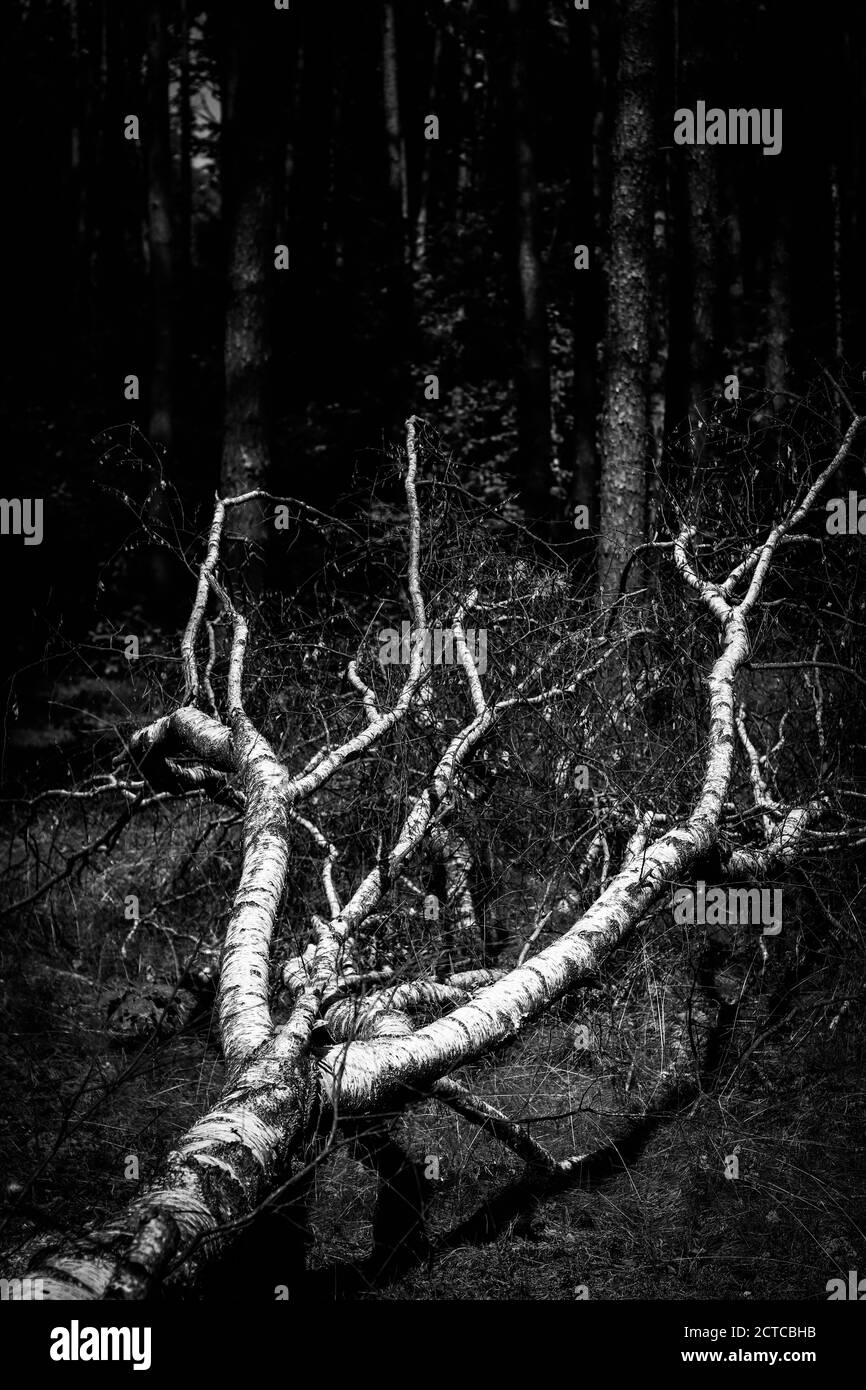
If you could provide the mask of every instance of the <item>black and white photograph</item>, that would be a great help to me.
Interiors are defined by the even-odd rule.
[[[751,0],[7,0],[0,21],[5,369],[0,397],[0,581],[3,595],[0,772],[0,1335],[20,1335],[26,1365],[54,1379],[104,1361],[161,1377],[180,1328],[179,1367],[219,1361],[228,1332],[207,1310],[230,1302],[248,1348],[258,1329],[302,1344],[315,1325],[324,1375],[339,1304],[514,1303],[568,1303],[567,1327],[645,1372],[704,1362],[829,1364],[854,1320],[825,1304],[866,1300],[866,15],[860,6]],[[445,1325],[428,1309],[416,1323],[428,1339]]]

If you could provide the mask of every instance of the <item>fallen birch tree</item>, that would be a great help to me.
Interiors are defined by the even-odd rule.
[[[544,945],[550,911],[543,900],[511,968],[488,963],[453,970],[453,961],[410,978],[396,978],[390,965],[371,970],[362,950],[366,930],[425,854],[436,868],[439,896],[412,885],[416,896],[451,914],[463,938],[475,929],[476,909],[470,889],[471,849],[460,830],[459,807],[476,795],[484,757],[496,776],[509,763],[500,736],[521,713],[558,711],[577,728],[584,699],[638,640],[653,641],[659,626],[644,616],[557,635],[510,690],[492,689],[470,653],[466,628],[479,613],[507,625],[510,599],[484,598],[485,566],[479,563],[447,615],[455,649],[447,711],[434,700],[428,612],[421,558],[424,537],[415,420],[408,421],[405,473],[411,655],[395,698],[387,705],[358,654],[347,662],[347,686],[356,706],[356,722],[337,738],[328,737],[299,768],[251,718],[244,697],[252,652],[247,618],[221,572],[221,550],[231,512],[252,500],[279,504],[284,500],[259,493],[218,500],[181,649],[184,690],[179,706],[132,736],[110,779],[131,798],[199,796],[232,806],[243,815],[242,863],[222,949],[215,1005],[227,1071],[220,1099],[174,1145],[157,1177],[117,1216],[68,1240],[32,1248],[23,1274],[41,1281],[46,1299],[146,1299],[166,1279],[189,1279],[269,1198],[292,1182],[341,1124],[376,1118],[428,1095],[485,1130],[537,1171],[561,1181],[588,1155],[553,1156],[522,1126],[469,1091],[452,1073],[521,1035],[549,1008],[580,986],[653,909],[715,851],[719,877],[758,880],[798,858],[833,804],[820,790],[794,805],[774,795],[749,728],[749,712],[738,694],[738,680],[750,663],[756,628],[767,620],[766,593],[856,442],[864,420],[855,416],[831,459],[761,534],[741,543],[735,562],[719,569],[713,545],[700,544],[696,520],[685,515],[662,553],[673,583],[691,598],[704,642],[717,648],[705,679],[703,762],[692,807],[607,805],[583,864],[587,875],[603,863],[594,900]],[[339,892],[339,855],[317,813],[317,794],[399,731],[412,727],[436,753],[401,808],[396,831],[345,897]],[[321,911],[313,918],[309,943],[275,972],[275,932],[289,871],[291,834],[306,835],[320,865]],[[231,636],[223,708],[213,685],[213,612]],[[753,799],[731,820],[732,790],[738,757]],[[690,1064],[688,1048],[679,1044],[659,1080],[661,1088]],[[287,1022],[275,1023],[271,1001],[280,985],[292,999]],[[821,846],[844,845],[854,832],[837,819]],[[737,824],[741,842],[722,827]],[[616,835],[625,842],[615,863]]]

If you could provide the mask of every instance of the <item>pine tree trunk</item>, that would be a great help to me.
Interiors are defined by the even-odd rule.
[[[720,224],[717,152],[711,147],[688,147],[686,160],[689,220],[690,283],[689,314],[691,329],[689,344],[689,402],[690,418],[693,428],[706,413],[705,397],[714,384],[716,323],[717,277],[720,255],[718,232]]]
[[[179,152],[180,174],[180,244],[178,257],[181,287],[181,301],[186,311],[190,303],[190,285],[192,261],[192,202],[193,198],[192,179],[192,122],[190,56],[190,23],[189,0],[181,0],[180,70],[179,93],[179,117],[180,133]],[[186,312],[182,318],[186,325]]]
[[[395,4],[386,3],[383,10],[382,53],[383,100],[388,162],[388,232],[386,242],[388,260],[386,276],[387,292],[387,316],[385,358],[388,365],[386,392],[386,402],[392,427],[396,428],[402,420],[408,406],[409,367],[411,359],[412,313],[411,252],[409,240],[409,206],[405,140],[401,113],[397,19]]]
[[[768,294],[768,323],[767,340],[766,387],[773,398],[773,409],[777,412],[781,410],[785,402],[788,368],[788,348],[791,332],[791,311],[790,257],[788,241],[789,230],[787,216],[781,215],[778,233],[773,241],[770,254]]]
[[[572,315],[573,348],[572,413],[572,462],[571,517],[576,517],[576,508],[585,507],[590,520],[590,528],[570,531],[569,540],[589,539],[597,524],[596,377],[601,305],[598,289],[599,269],[595,259],[597,205],[593,164],[595,117],[599,97],[593,75],[593,36],[589,17],[571,10],[569,41],[576,78],[572,213],[573,217],[573,245],[587,245],[589,253],[589,270],[575,270]],[[575,547],[575,558],[582,558],[582,548]]]
[[[250,21],[233,16],[227,32],[226,117],[223,179],[227,218],[228,285],[224,347],[224,428],[220,485],[223,495],[236,495],[268,486],[270,469],[269,375],[270,343],[268,304],[273,275],[291,273],[291,248],[288,272],[275,270],[276,184],[283,126],[278,70],[272,54],[277,37],[269,33],[266,15]],[[265,538],[263,504],[255,501],[232,511],[232,528],[247,583],[254,591],[261,587]]]
[[[656,0],[619,0],[620,53],[617,84],[618,98],[613,147],[613,176],[606,346],[607,365],[601,434],[602,470],[601,478],[599,572],[603,599],[609,603],[618,596],[621,576],[630,551],[645,539],[647,507],[647,388],[650,332],[653,231],[655,39],[658,14]]]
[[[169,80],[166,23],[163,0],[155,0],[149,11],[148,36],[148,77],[149,105],[147,139],[148,213],[152,315],[154,327],[153,355],[150,388],[149,434],[152,442],[169,449],[172,441],[173,286],[171,203],[171,157],[169,127]]]
[[[528,75],[524,54],[527,40],[523,0],[509,0],[511,59],[510,77],[516,176],[518,261],[521,326],[521,354],[517,374],[518,442],[524,498],[528,513],[537,519],[548,517],[551,507],[551,401],[547,312],[543,267],[539,248],[538,203],[534,151],[530,127]]]

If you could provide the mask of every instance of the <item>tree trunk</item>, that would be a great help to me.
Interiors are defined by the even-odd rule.
[[[423,272],[426,259],[432,160],[436,142],[424,139],[422,152],[417,214],[415,219],[413,272],[416,277]],[[439,74],[442,52],[442,33],[437,29],[434,38],[428,103],[425,114],[436,114],[436,109],[439,86]]]
[[[524,0],[508,0],[510,52],[510,87],[516,174],[518,263],[521,327],[521,354],[517,374],[517,400],[519,467],[527,513],[536,520],[547,519],[551,510],[551,406],[548,328],[543,266],[539,249],[538,204],[534,150],[531,132],[529,80],[525,52],[528,39]]]
[[[745,289],[742,228],[739,212],[735,205],[734,189],[729,182],[725,191],[725,200],[729,210],[725,222],[725,245],[727,296],[725,311],[725,326],[727,339],[740,350],[746,338]]]
[[[653,233],[655,42],[658,14],[656,0],[619,0],[620,54],[618,72],[618,99],[613,144],[613,175],[606,345],[607,358],[601,433],[602,471],[601,477],[599,575],[603,600],[608,604],[617,598],[624,566],[632,549],[644,540],[646,527],[647,385],[650,328]]]
[[[383,8],[383,95],[387,141],[389,186],[392,212],[397,218],[397,232],[402,258],[408,258],[408,223],[409,215],[406,153],[400,105],[398,57],[395,5],[387,2]]]
[[[386,403],[391,428],[395,428],[407,412],[410,375],[412,324],[412,296],[408,181],[405,143],[400,98],[398,35],[396,5],[387,2],[383,8],[382,53],[383,102],[387,152],[388,184],[388,226],[386,238],[386,298],[385,359],[387,363]]]
[[[711,146],[691,145],[684,150],[686,212],[688,233],[688,261],[682,323],[688,354],[688,410],[692,433],[706,416],[706,397],[714,383],[720,253],[720,225],[719,152]],[[717,76],[710,47],[706,18],[699,10],[686,8],[681,18],[683,89],[675,105],[691,106],[712,88]]]
[[[171,160],[169,114],[169,79],[166,22],[163,0],[155,0],[148,12],[148,82],[149,108],[147,126],[148,221],[152,312],[154,336],[149,402],[149,434],[152,442],[168,450],[172,441],[173,301],[171,198]]]
[[[450,1097],[459,1113],[480,1117],[518,1152],[562,1172],[580,1167],[578,1156],[555,1163],[526,1133],[455,1084],[448,1074],[523,1033],[529,1024],[581,983],[720,839],[720,820],[731,795],[737,745],[736,682],[751,653],[752,630],[767,618],[761,591],[786,534],[805,519],[826,485],[843,467],[865,419],[856,417],[833,459],[751,552],[713,583],[698,576],[690,551],[697,527],[685,524],[673,546],[674,568],[719,650],[705,679],[708,699],[705,763],[692,808],[653,841],[653,812],[640,813],[617,872],[592,904],[552,944],[499,978],[490,971],[469,972],[442,983],[420,979],[357,998],[339,992],[349,943],[434,825],[437,809],[456,792],[460,769],[520,699],[486,698],[478,685],[472,697],[474,716],[443,748],[391,844],[342,906],[330,892],[331,920],[316,919],[317,944],[283,968],[282,979],[295,998],[288,1023],[276,1025],[269,1007],[272,940],[289,864],[288,825],[296,806],[403,720],[422,682],[422,657],[414,656],[399,702],[381,715],[365,696],[366,723],[340,745],[329,744],[294,778],[246,715],[241,701],[247,624],[233,611],[226,725],[186,704],[131,737],[128,762],[153,786],[218,790],[234,775],[244,807],[243,863],[224,939],[217,1010],[226,1064],[226,1086],[216,1105],[185,1134],[145,1192],[112,1220],[28,1252],[27,1278],[42,1280],[45,1299],[147,1298],[175,1267],[191,1275],[279,1183],[321,1125],[402,1110],[413,1092]],[[792,808],[768,825],[763,846],[726,847],[718,856],[718,873],[731,879],[759,877],[797,861],[808,826],[829,798]],[[227,509],[218,503],[181,654],[189,673],[196,675],[195,647]],[[411,425],[406,490],[410,513],[409,582],[417,633],[427,629],[419,583],[420,529]],[[408,1014],[417,998],[455,1005],[445,1016],[413,1030]],[[391,1189],[404,1160],[390,1152],[382,1174]],[[311,1031],[320,1018],[335,1044],[313,1048]],[[577,680],[587,680],[605,660],[604,654],[583,668]],[[555,699],[553,688],[531,700]]]
[[[588,15],[570,11],[569,43],[575,80],[575,110],[572,214],[573,245],[588,245],[589,270],[574,270],[572,317],[573,349],[572,410],[573,414],[571,462],[572,466],[571,515],[574,519],[578,508],[585,507],[591,523],[587,530],[570,530],[569,540],[580,542],[585,536],[585,543],[571,551],[579,561],[586,557],[597,522],[596,384],[597,350],[600,328],[599,268],[595,260],[598,209],[595,193],[593,158],[595,135],[595,114],[600,96],[594,78],[592,30]]]
[[[691,146],[686,151],[690,268],[688,305],[691,330],[689,344],[689,415],[692,429],[707,415],[705,398],[714,383],[715,359],[717,280],[720,252],[718,238],[720,222],[719,212],[718,155],[714,148]]]
[[[829,172],[831,205],[832,209],[832,271],[833,305],[834,369],[838,381],[844,370],[845,356],[843,301],[843,232],[842,197],[838,167],[833,163]],[[835,395],[837,430],[841,425],[843,414],[843,403],[840,393],[836,390]]]
[[[273,57],[279,36],[268,28],[269,14],[250,19],[232,15],[228,25],[223,185],[227,227],[228,281],[224,349],[224,427],[220,485],[223,496],[237,495],[268,486],[270,467],[269,368],[270,361],[269,298],[273,275],[293,273],[275,269],[276,192],[283,127],[279,68]],[[247,582],[254,590],[261,586],[264,555],[264,511],[260,502],[251,502],[234,510],[232,524]]]
[[[173,592],[171,559],[166,548],[171,522],[165,483],[173,435],[174,303],[171,196],[172,174],[170,135],[168,38],[165,0],[152,0],[147,13],[147,101],[143,132],[146,155],[148,247],[152,330],[151,368],[148,395],[148,435],[156,455],[153,483],[146,505],[148,527],[159,538],[148,552],[149,581],[155,601],[161,606],[170,604]]]
[[[83,155],[90,124],[87,113],[93,80],[96,74],[91,52],[87,52],[86,59],[90,72],[84,70],[85,55],[82,51],[82,38],[78,0],[70,0],[69,9],[70,42],[73,70],[71,77],[70,170],[72,224],[75,238],[76,258],[76,281],[80,284],[83,278],[80,274],[79,263],[85,253],[88,237],[83,169]]]
[[[179,261],[181,292],[181,303],[184,310],[182,321],[186,327],[190,299],[192,263],[193,192],[192,179],[192,128],[190,50],[191,46],[189,0],[181,0],[179,107],[180,139],[179,143],[180,189],[179,228],[180,232]]]
[[[669,291],[670,287],[669,260],[669,202],[665,190],[654,214],[654,306],[651,339],[651,361],[649,377],[649,420],[652,439],[653,465],[648,491],[648,533],[652,534],[656,529],[663,471],[667,410],[668,368],[670,337]]]
[[[791,301],[789,227],[787,216],[783,213],[779,218],[779,228],[771,247],[769,262],[767,324],[766,389],[772,396],[774,411],[779,412],[785,404],[788,370],[788,348],[791,332]]]

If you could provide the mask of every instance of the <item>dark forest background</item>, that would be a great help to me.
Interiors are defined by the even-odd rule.
[[[670,5],[644,0],[590,4],[473,0],[341,5],[160,1],[119,6],[104,0],[57,0],[4,6],[1,50],[7,212],[2,221],[7,369],[2,418],[4,496],[45,497],[45,539],[41,547],[6,538],[2,550],[10,643],[21,668],[136,607],[151,622],[176,622],[188,595],[162,538],[177,551],[206,524],[214,491],[260,484],[330,509],[350,490],[368,488],[409,412],[420,413],[469,489],[523,511],[540,534],[567,546],[577,583],[595,581],[597,540],[622,520],[604,509],[602,460],[630,448],[643,471],[736,372],[743,392],[767,392],[778,409],[826,370],[862,385],[864,172],[863,12],[853,6],[794,12],[783,2]],[[710,105],[783,108],[783,152],[771,158],[758,147],[676,147],[672,111],[700,98]],[[261,515],[251,512],[240,525],[278,585],[297,577],[304,550],[269,555]],[[577,534],[570,521],[576,502],[590,506],[590,528]],[[589,269],[575,270],[574,246],[589,247]],[[289,269],[274,268],[277,245],[288,247]],[[138,376],[140,399],[126,399],[127,376]],[[138,117],[139,138],[125,139],[129,115]],[[623,420],[610,406],[630,393]],[[652,516],[629,519],[645,534]]]
[[[505,749],[476,760],[466,822],[479,915],[468,964],[515,963],[543,931],[554,938],[603,885],[632,807],[691,807],[706,748],[706,680],[714,638],[669,565],[669,527],[697,518],[702,573],[725,573],[833,455],[854,411],[865,415],[866,16],[859,5],[640,0],[363,0],[234,0],[14,0],[0,12],[5,376],[0,405],[1,497],[44,499],[44,541],[0,536],[4,645],[11,676],[0,683],[0,807],[10,828],[0,978],[3,1039],[0,1244],[27,1222],[76,1222],[129,1196],[128,1157],[147,1175],[220,1084],[216,1033],[189,980],[200,947],[214,977],[240,845],[239,817],[161,805],[129,825],[104,798],[124,737],[183,699],[177,632],[187,621],[215,496],[259,488],[298,500],[283,531],[264,502],[233,509],[218,572],[251,620],[246,698],[287,759],[359,713],[345,660],[360,650],[386,691],[399,674],[376,667],[376,625],[404,619],[407,515],[400,474],[406,417],[417,415],[424,586],[437,622],[486,565],[492,689],[513,690],[560,631],[578,646],[622,618],[623,658],[560,723],[532,713]],[[792,549],[756,629],[748,718],[785,806],[832,792],[835,822],[785,880],[787,925],[777,949],[687,940],[660,908],[643,943],[478,1076],[508,1115],[570,1119],[574,1088],[600,1084],[601,1187],[615,1156],[615,1201],[569,1192],[548,1220],[516,1179],[493,1214],[477,1205],[514,1173],[460,1128],[417,1109],[397,1136],[417,1156],[442,1155],[440,1252],[479,1246],[428,1271],[417,1248],[398,1297],[573,1297],[577,1247],[596,1297],[821,1296],[829,1276],[863,1268],[863,961],[863,539],[847,543]],[[376,862],[427,746],[413,733],[356,765],[316,811],[339,838],[347,882]],[[660,978],[679,1018],[702,989],[721,1019],[699,1085],[699,1122],[627,1125],[636,1056],[653,1096],[666,1033],[647,1031]],[[374,1287],[366,1245],[376,1182],[343,1152],[319,1191],[315,1294]],[[675,145],[674,111],[696,104],[783,111],[782,148]],[[438,970],[439,928],[402,887],[366,963]],[[301,950],[320,891],[319,863],[301,842],[294,859],[279,950]],[[752,841],[759,825],[744,761],[725,828]],[[602,1020],[598,1052],[573,1062],[575,1018]],[[283,1249],[273,1269],[253,1250],[256,1295],[287,1279]],[[608,620],[596,602],[653,590],[635,633],[629,599]],[[865,492],[859,444],[832,485]],[[743,1141],[743,1183],[713,1183]],[[569,787],[577,757],[593,767],[592,786]],[[646,1156],[640,1192],[617,1165]],[[140,921],[123,915],[131,889],[147,907]],[[168,1018],[182,982],[192,1014]],[[644,571],[628,557],[659,538]],[[590,1141],[550,1130],[567,1153]]]

